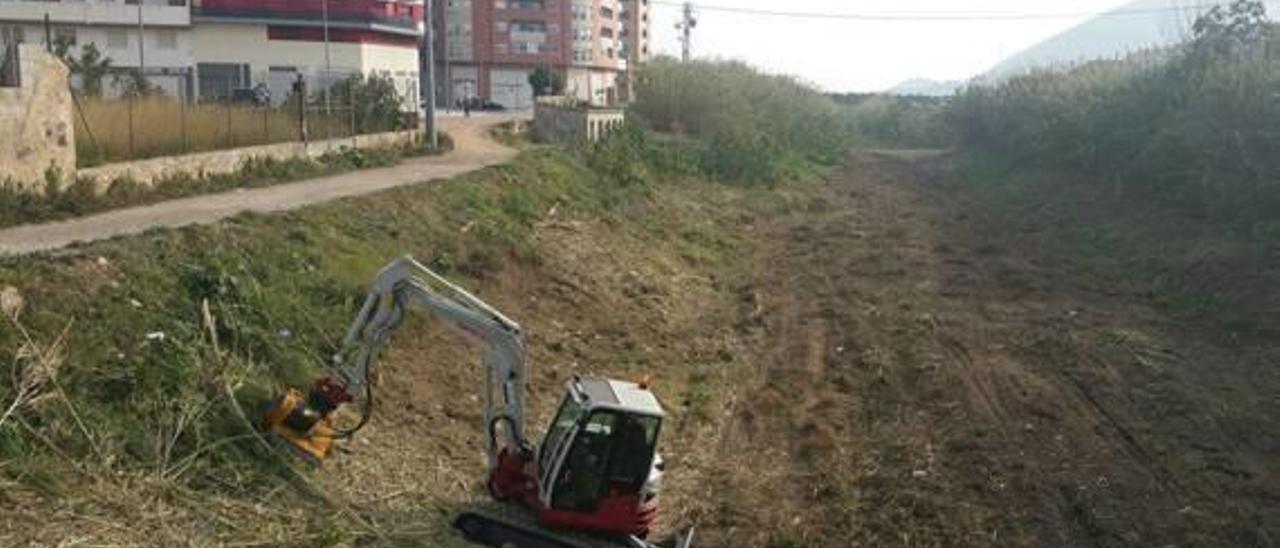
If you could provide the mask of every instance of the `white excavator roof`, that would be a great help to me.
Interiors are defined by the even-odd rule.
[[[593,407],[597,406],[613,408],[626,412],[661,417],[665,416],[662,406],[650,390],[642,387],[638,384],[619,380],[590,377],[583,377],[575,381],[583,394],[587,396]]]

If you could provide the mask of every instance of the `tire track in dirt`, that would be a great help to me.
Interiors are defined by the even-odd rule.
[[[1154,312],[1105,291],[1083,291],[1043,264],[1034,247],[1022,247],[992,212],[952,188],[934,184],[949,171],[940,161],[864,153],[827,183],[756,231],[761,248],[755,285],[764,323],[751,339],[756,358],[720,441],[720,461],[731,462],[708,490],[731,501],[705,519],[705,536],[712,545],[771,546],[1267,546],[1277,526],[1267,524],[1265,503],[1280,491],[1275,482],[1246,486],[1250,478],[1273,478],[1257,465],[1263,454],[1235,451],[1198,411],[1228,404],[1179,371],[1196,366],[1195,355]],[[1233,492],[1254,493],[1246,504],[1232,499]]]

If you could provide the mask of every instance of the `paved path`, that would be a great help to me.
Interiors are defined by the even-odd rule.
[[[514,115],[485,115],[468,118],[441,117],[441,126],[454,140],[454,150],[440,156],[413,158],[391,167],[356,171],[337,175],[260,188],[235,190],[180,199],[144,206],[116,210],[65,221],[0,229],[0,255],[18,255],[61,248],[76,242],[87,242],[140,233],[152,228],[211,223],[248,211],[265,212],[288,210],[345,197],[371,193],[390,188],[451,177],[508,161],[517,153],[488,137],[488,130],[495,125],[519,117]]]

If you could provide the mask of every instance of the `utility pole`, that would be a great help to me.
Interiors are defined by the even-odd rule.
[[[438,137],[436,113],[435,47],[434,30],[436,19],[433,8],[434,4],[433,0],[426,0],[425,27],[425,40],[427,52],[427,78],[426,119],[429,145],[434,149],[438,148]],[[446,34],[445,40],[449,39]]]
[[[683,6],[683,17],[682,21],[676,24],[676,28],[682,31],[680,40],[682,45],[682,61],[688,63],[691,59],[691,49],[692,31],[697,25],[694,9],[692,2],[686,1]]]
[[[326,119],[325,127],[326,129],[325,139],[330,140],[330,128],[332,121],[332,114],[330,94],[331,80],[330,34],[329,23],[328,0],[322,0],[323,35],[324,43],[325,71],[324,77],[322,83],[324,87],[324,96]]]
[[[143,0],[137,0],[137,19],[139,34],[138,46],[139,60],[139,77],[145,81],[145,72],[146,68],[145,61],[145,50],[143,8]]]
[[[452,72],[452,66],[449,46],[450,34],[448,29],[449,19],[448,13],[445,12],[444,17],[440,19],[442,36],[441,40],[443,45],[441,57],[440,61],[443,66],[443,72],[442,76],[445,85],[440,87],[444,94],[443,101],[446,110],[450,109],[455,101],[454,94]],[[431,15],[433,24],[436,21],[434,11]]]

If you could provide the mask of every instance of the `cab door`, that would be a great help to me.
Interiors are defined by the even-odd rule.
[[[559,466],[577,434],[586,411],[582,405],[574,399],[572,394],[568,394],[564,399],[539,449],[538,462],[539,484],[540,489],[539,498],[544,507],[551,507],[554,482]]]
[[[562,456],[554,472],[554,480],[545,484],[551,487],[549,500],[545,501],[550,508],[576,512],[591,512],[596,509],[607,486],[609,471],[613,450],[613,437],[619,418],[616,413],[597,410],[581,421],[561,451]]]

